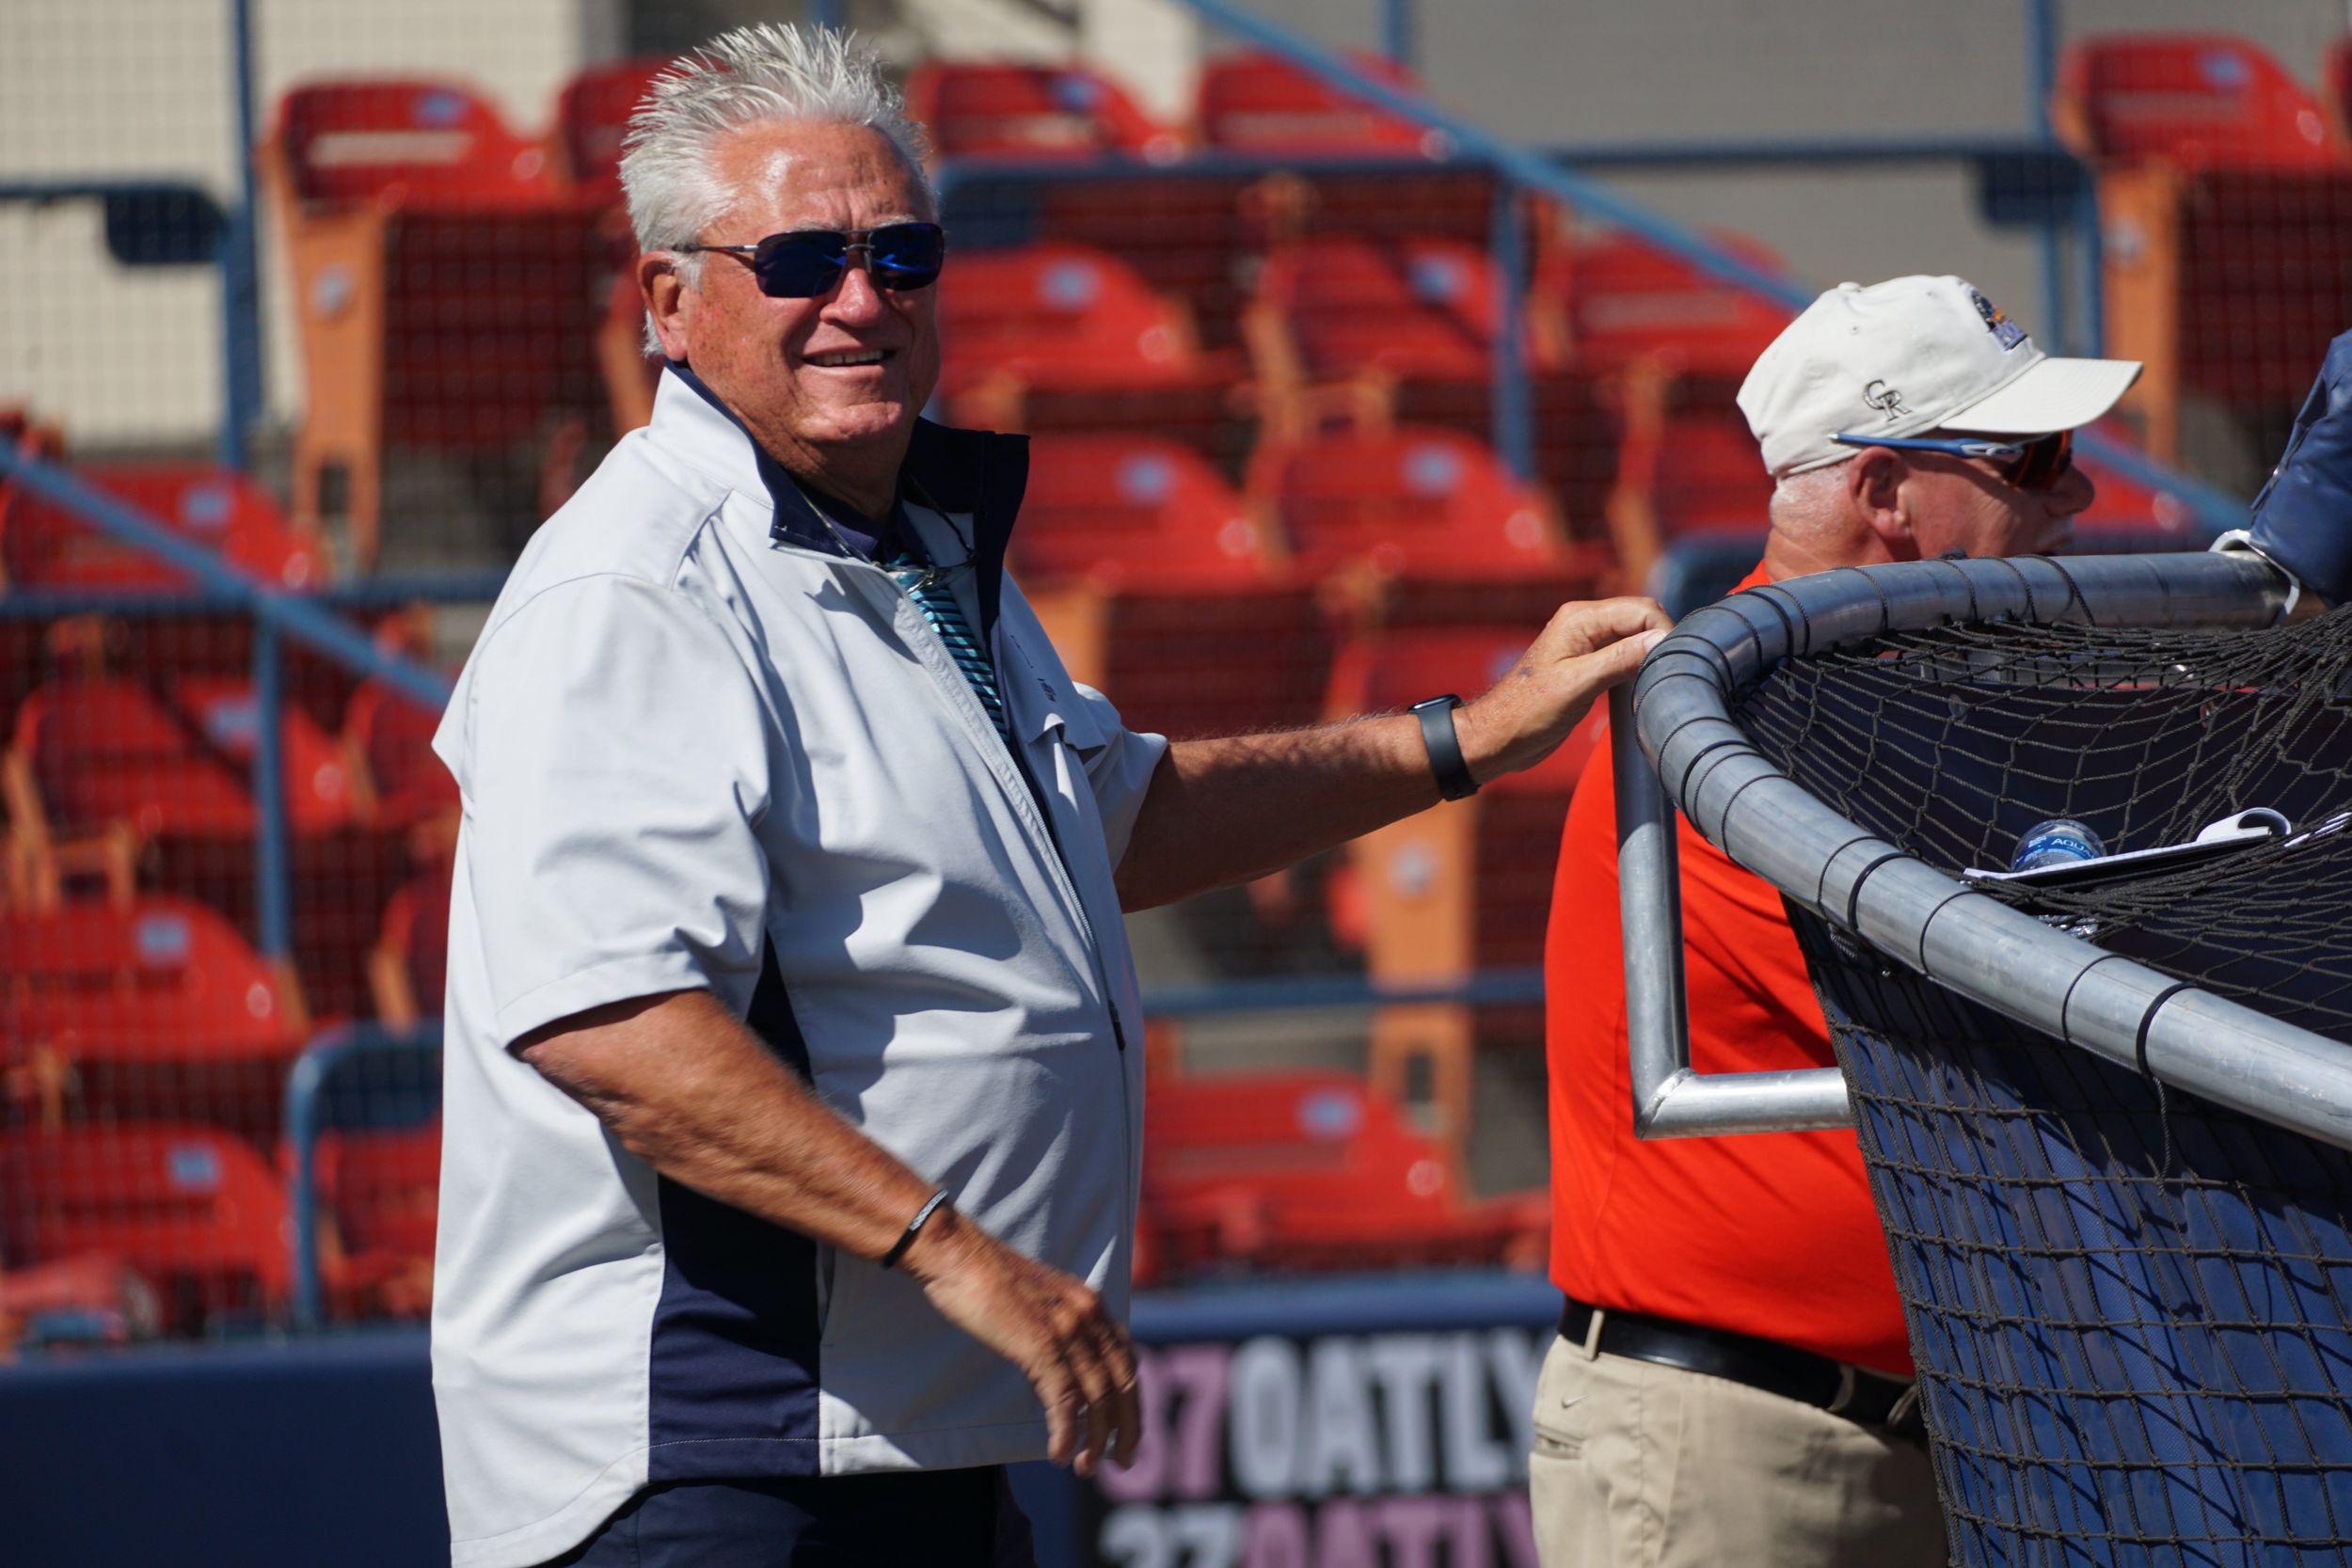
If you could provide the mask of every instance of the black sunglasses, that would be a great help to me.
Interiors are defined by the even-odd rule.
[[[753,245],[691,245],[673,247],[681,253],[720,252],[746,258],[763,295],[778,298],[814,298],[829,293],[839,282],[854,255],[862,254],[872,280],[879,289],[894,292],[919,290],[936,281],[944,264],[946,239],[941,225],[926,222],[906,222],[850,231],[814,230],[774,233]]]

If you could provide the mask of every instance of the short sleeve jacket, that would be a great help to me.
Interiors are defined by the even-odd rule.
[[[721,997],[838,1111],[1016,1248],[1089,1280],[1123,1316],[1139,1164],[1140,1006],[1111,876],[1166,743],[1127,730],[1102,696],[1070,679],[1003,564],[1026,465],[1023,441],[920,425],[908,462],[909,517],[931,561],[949,565],[993,666],[1011,736],[1001,736],[925,617],[887,573],[845,548],[713,399],[666,373],[650,427],[624,439],[573,500],[538,531],[490,614],[436,741],[464,797],[452,910],[442,1195],[432,1349],[456,1562],[489,1567],[558,1556],[649,1481],[985,1465],[1042,1455],[1044,1418],[1022,1373],[942,1320],[911,1281],[677,1186],[634,1157],[511,1049],[531,1031],[606,1003],[694,988]]]

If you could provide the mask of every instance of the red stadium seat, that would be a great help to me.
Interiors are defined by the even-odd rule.
[[[1345,872],[1331,885],[1333,925],[1343,941],[1360,940],[1372,978],[1397,984],[1445,982],[1483,970],[1540,964],[1557,847],[1572,794],[1599,731],[1597,710],[1546,761],[1532,768],[1482,782],[1480,792],[1363,836],[1347,847]],[[1472,700],[1509,672],[1533,640],[1538,626],[1380,631],[1343,644],[1334,660],[1327,714],[1395,711],[1442,691]],[[1374,1022],[1367,1073],[1375,1090],[1404,1101],[1425,1069],[1432,1128],[1452,1148],[1469,1129],[1472,1051],[1481,1032],[1470,1009],[1457,1006],[1423,1005],[1384,1009]],[[1541,1039],[1534,1009],[1498,1009],[1482,1021],[1487,1037],[1520,1042]]]
[[[1436,152],[1438,141],[1434,134],[1369,102],[1346,93],[1278,56],[1262,54],[1232,54],[1211,58],[1203,65],[1198,89],[1198,119],[1202,142],[1213,148],[1273,155],[1387,150]],[[1351,50],[1349,62],[1373,79],[1417,93],[1421,84],[1409,70],[1377,55]]]
[[[549,187],[544,149],[509,130],[493,106],[458,84],[444,81],[373,79],[317,82],[292,88],[281,101],[275,144],[285,160],[294,198],[303,202],[342,205],[414,198],[440,203],[482,202],[495,207],[545,197]]]
[[[242,1141],[211,1127],[143,1122],[109,1126],[0,1132],[0,1243],[12,1261],[41,1263],[94,1253],[119,1257],[163,1291],[165,1325],[171,1332],[193,1333],[226,1318],[275,1314],[287,1299],[291,1277],[287,1207],[278,1182],[260,1155]]]
[[[125,906],[74,901],[49,912],[0,912],[0,1037],[20,1053],[45,1049],[74,1062],[146,1065],[287,1060],[302,1047],[305,1024],[299,1000],[223,917],[199,903],[151,894]]]
[[[41,843],[90,836],[122,823],[138,842],[146,876],[158,888],[201,899],[250,930],[258,904],[254,838],[259,819],[243,768],[252,742],[251,711],[240,681],[185,677],[174,684],[188,708],[179,712],[137,683],[102,676],[47,683],[21,705],[5,771],[11,816]],[[326,1014],[342,1013],[362,1005],[365,958],[388,888],[404,873],[398,832],[358,820],[359,791],[343,750],[296,707],[283,714],[289,812],[294,954],[308,999]]]
[[[1247,325],[1261,377],[1276,387],[1331,381],[1371,372],[1391,380],[1483,381],[1487,375],[1498,315],[1496,284],[1490,261],[1483,251],[1456,241],[1414,238],[1383,243],[1330,235],[1307,245],[1280,246],[1266,258]]]
[[[326,1270],[329,1308],[338,1317],[422,1317],[429,1311],[437,1225],[441,1128],[438,1117],[418,1127],[329,1129],[320,1133],[313,1150],[313,1170],[321,1201],[334,1223],[337,1244]]]
[[[1406,425],[1391,431],[1333,434],[1305,443],[1263,447],[1250,466],[1248,491],[1279,517],[1299,567],[1323,574],[1355,563],[1370,565],[1389,575],[1507,577],[1561,568],[1571,560],[1556,517],[1545,497],[1512,476],[1484,444],[1452,430]]]
[[[380,680],[368,680],[354,692],[342,721],[342,747],[362,817],[378,827],[404,830],[454,813],[460,804],[457,784],[430,747],[442,715]]]
[[[926,60],[909,74],[906,91],[911,117],[927,128],[934,151],[940,159],[989,156],[1026,159],[1089,159],[1107,153],[1126,153],[1164,164],[1183,153],[1183,138],[1146,115],[1113,79],[1083,66]]]
[[[1764,468],[1758,447],[1738,406],[1709,393],[1722,388],[1673,377],[1651,383],[1637,375],[1629,383],[1614,491],[1607,506],[1611,531],[1628,581],[1645,583],[1659,558],[1680,541],[1703,534],[1758,536],[1768,525],[1773,484]]]
[[[379,935],[368,959],[370,983],[377,1018],[390,1029],[406,1030],[424,1018],[437,1018],[442,1014],[446,987],[452,868],[446,862],[404,884],[386,904]]]
[[[1313,586],[1274,567],[1274,550],[1254,513],[1195,452],[1173,443],[1143,436],[1041,436],[1033,443],[1031,476],[1012,549],[1026,592],[1073,677],[1107,692],[1133,727],[1182,736],[1245,733],[1312,721],[1329,653]]]
[[[2289,73],[2249,42],[2225,36],[2155,34],[2087,39],[2071,47],[2062,62],[2056,111],[2072,146],[2098,163],[2108,354],[2141,360],[2146,369],[2125,404],[2153,456],[2179,461],[2183,414],[2218,407],[2253,453],[2275,452],[2327,344],[2352,316],[2352,166],[2319,104]]]
[[[1132,268],[1107,253],[1074,245],[1048,243],[1009,249],[959,254],[954,264],[955,285],[939,297],[940,330],[946,356],[941,389],[949,397],[995,378],[1096,396],[1167,388],[1220,389],[1237,378],[1240,367],[1230,356],[1204,355],[1198,346],[1187,312],[1180,304],[1154,293]]]
[[[160,1303],[154,1286],[115,1255],[92,1251],[32,1265],[12,1261],[0,1268],[0,1351],[14,1341],[51,1349],[62,1345],[119,1345],[152,1338],[161,1330]]]
[[[1618,372],[1639,361],[1656,360],[1674,372],[1740,380],[1790,318],[1786,308],[1724,280],[1629,233],[1614,232],[1595,240],[1553,248],[1537,269],[1534,291],[1542,301],[1564,313],[1570,352],[1581,367],[1596,373]],[[1785,271],[1784,260],[1760,243],[1736,232],[1715,231],[1713,242],[1767,273]]]
[[[1266,260],[1243,324],[1258,375],[1265,439],[1289,442],[1333,421],[1377,425],[1402,420],[1446,426],[1487,437],[1492,430],[1493,348],[1502,309],[1496,269],[1483,246],[1433,237],[1372,240],[1331,234],[1274,247]],[[1520,357],[1529,373],[1540,467],[1579,505],[1594,492],[1583,472],[1607,436],[1596,428],[1589,381],[1560,370],[1532,312],[1526,320]]]
[[[1163,439],[1142,435],[1044,436],[1032,442],[1028,485],[1013,544],[1014,560],[1025,581],[1085,579],[1099,585],[1151,585],[1198,578],[1238,587],[1267,581],[1276,550],[1248,502],[1224,483],[1196,451]]]
[[[298,706],[285,706],[280,713],[280,755],[289,824],[296,833],[321,833],[355,821],[355,788],[341,743]],[[257,715],[252,682],[241,678],[209,675],[186,675],[170,682],[170,704],[198,728],[217,754],[250,767],[257,743]]]
[[[1601,396],[1615,417],[1615,459],[1603,509],[1626,580],[1639,584],[1670,541],[1687,532],[1760,527],[1770,488],[1734,398],[1755,360],[1786,325],[1788,310],[1629,234],[1613,233],[1598,239],[1556,245],[1543,258],[1536,274],[1537,309],[1579,370],[1601,379]],[[1717,230],[1711,240],[1768,274],[1786,270],[1777,254],[1744,235]]]
[[[376,561],[384,454],[395,448],[473,451],[560,449],[550,435],[599,411],[594,334],[606,310],[608,277],[620,261],[605,225],[609,198],[560,186],[541,148],[508,130],[490,104],[452,82],[388,80],[312,83],[289,90],[261,153],[276,219],[289,250],[307,395],[294,452],[294,513],[305,528],[318,523],[339,493],[360,566]]]
[[[242,779],[207,750],[198,732],[143,687],[124,680],[96,677],[51,682],[32,692],[19,708],[10,751],[10,784],[36,792],[29,800],[11,800],[11,811],[40,817],[51,832],[76,832],[127,820],[142,836],[177,835],[250,837],[254,824],[253,803]]]
[[[209,546],[228,563],[275,588],[299,590],[316,585],[326,578],[326,558],[314,540],[298,533],[268,494],[241,474],[207,466],[178,464],[83,465],[78,475],[180,536]],[[9,584],[30,587],[184,587],[187,575],[57,505],[22,494],[0,503],[0,571]]]
[[[1351,1075],[1333,1072],[1256,1072],[1155,1079],[1148,1103],[1141,1207],[1153,1255],[1163,1268],[1179,1275],[1222,1265],[1316,1270],[1506,1261],[1527,1268],[1540,1263],[1548,1219],[1543,1195],[1478,1202],[1464,1198],[1448,1150],[1403,1126],[1391,1102]]]
[[[555,135],[561,165],[558,174],[571,187],[612,201],[621,196],[618,167],[630,118],[656,79],[672,63],[664,56],[628,58],[585,68],[562,87],[557,100]]]
[[[2243,38],[2221,34],[2133,33],[2081,39],[2069,45],[2060,59],[2056,108],[2062,128],[2084,154],[2106,162],[2163,158],[2182,166],[2329,168],[2343,162],[2319,103],[2304,87],[2264,50]]]

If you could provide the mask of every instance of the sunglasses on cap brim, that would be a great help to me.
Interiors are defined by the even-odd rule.
[[[906,222],[856,230],[804,230],[771,234],[752,245],[691,245],[673,247],[680,253],[719,252],[745,259],[763,294],[776,298],[813,298],[828,293],[838,284],[854,257],[861,257],[876,288],[891,292],[909,292],[935,283],[944,264],[946,235],[939,224],[926,222]]]
[[[2072,431],[2061,431],[2017,442],[1968,437],[1890,437],[1847,433],[1829,436],[1836,443],[1857,447],[1881,447],[1901,451],[1928,451],[1962,457],[1990,459],[2003,465],[2000,477],[2007,483],[2025,490],[2045,490],[2058,482],[2072,467]]]

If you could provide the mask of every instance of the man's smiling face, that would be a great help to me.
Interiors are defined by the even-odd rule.
[[[916,417],[932,393],[939,369],[933,286],[898,293],[879,290],[863,263],[850,266],[833,290],[814,298],[780,299],[765,297],[744,258],[707,253],[698,287],[684,292],[677,325],[686,357],[696,373],[746,424],[764,447],[799,476],[853,502],[871,491],[877,474],[896,474]],[[855,230],[934,217],[922,184],[889,139],[868,127],[832,122],[761,122],[727,134],[713,150],[712,175],[738,198],[698,239],[706,245],[752,245],[772,233],[804,230]]]

